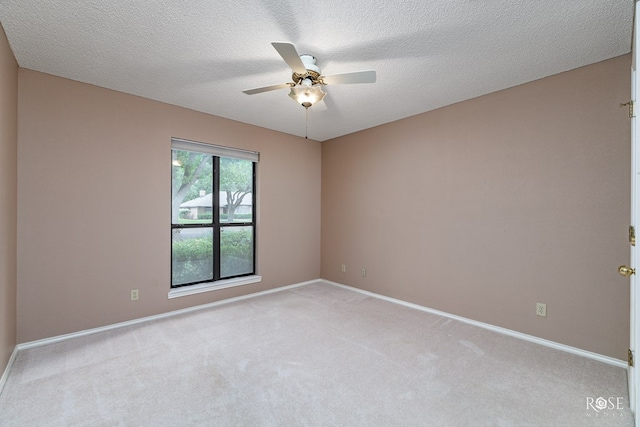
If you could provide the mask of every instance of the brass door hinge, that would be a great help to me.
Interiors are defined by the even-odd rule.
[[[628,349],[628,366],[630,367],[634,367],[633,353],[632,353],[631,349]]]
[[[632,246],[635,246],[635,230],[634,226],[629,226],[629,241]]]
[[[629,101],[629,102],[620,104],[620,107],[628,106],[629,114],[629,118],[631,118],[635,117],[634,110],[634,103],[633,101]]]

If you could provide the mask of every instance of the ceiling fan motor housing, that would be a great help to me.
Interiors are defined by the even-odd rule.
[[[304,74],[293,72],[292,76],[292,80],[297,84],[301,84],[303,80],[308,79],[312,80],[312,84],[317,84],[322,82],[319,80],[321,75],[320,72],[320,68],[316,64],[316,58],[312,55],[306,54],[302,54],[300,58],[307,72]]]

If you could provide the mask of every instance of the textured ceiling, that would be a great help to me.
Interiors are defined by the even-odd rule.
[[[292,42],[300,53],[314,54],[323,75],[372,69],[377,71],[377,83],[327,86],[326,111],[309,110],[308,138],[322,141],[417,114],[519,84],[628,53],[631,46],[633,0],[411,0],[407,1],[369,0],[306,2],[268,0],[243,2],[223,0],[1,0],[0,18],[19,66],[136,95],[299,136],[305,136],[305,109],[290,99],[286,89],[254,95],[243,94],[241,90],[291,81],[291,71],[270,43],[274,41]]]

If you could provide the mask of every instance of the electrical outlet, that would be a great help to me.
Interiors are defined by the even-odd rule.
[[[536,303],[536,314],[539,316],[546,317],[547,306],[543,303]]]
[[[346,266],[347,265],[343,264],[341,266],[341,270],[344,274],[346,271]]]
[[[364,267],[361,271],[361,275],[362,277],[366,277],[367,275],[367,271]]]
[[[137,289],[133,289],[130,294],[131,300],[131,301],[135,301],[139,299],[139,290]]]

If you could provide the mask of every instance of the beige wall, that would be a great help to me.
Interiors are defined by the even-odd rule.
[[[621,359],[628,345],[628,284],[614,270],[628,259],[626,239],[629,205],[629,120],[618,104],[629,99],[629,59],[628,55],[327,142],[319,143],[24,69],[19,70],[18,339],[20,343],[173,310],[302,281],[325,278]],[[259,180],[260,199],[259,242],[260,284],[169,300],[169,149],[171,136],[260,151]],[[548,318],[534,316],[535,302],[548,303]],[[129,290],[140,288],[140,301],[129,302]],[[360,268],[368,268],[367,278],[360,278]],[[341,263],[347,264],[348,273],[340,273]]]
[[[25,342],[142,317],[317,278],[320,274],[320,223],[321,145],[315,142],[109,90],[24,69],[19,70],[18,150],[18,342]],[[259,271],[263,278],[262,283],[168,300],[170,281],[170,137],[176,137],[257,151],[261,153],[258,175],[259,219],[258,243]],[[130,302],[130,289],[139,288],[140,301]]]
[[[17,99],[18,67],[10,48],[3,30],[0,25],[0,203],[0,375],[2,374],[16,344],[16,246],[17,212],[16,208],[17,200]]]
[[[618,106],[630,98],[630,56],[624,56],[323,143],[322,158],[322,277],[327,279],[621,359],[625,359],[629,332],[629,282],[617,274],[616,267],[628,261],[629,167],[630,125],[626,110]],[[535,316],[535,302],[547,303],[548,317]],[[360,268],[367,268],[367,278],[360,277]],[[342,263],[347,264],[347,273],[339,271]]]

